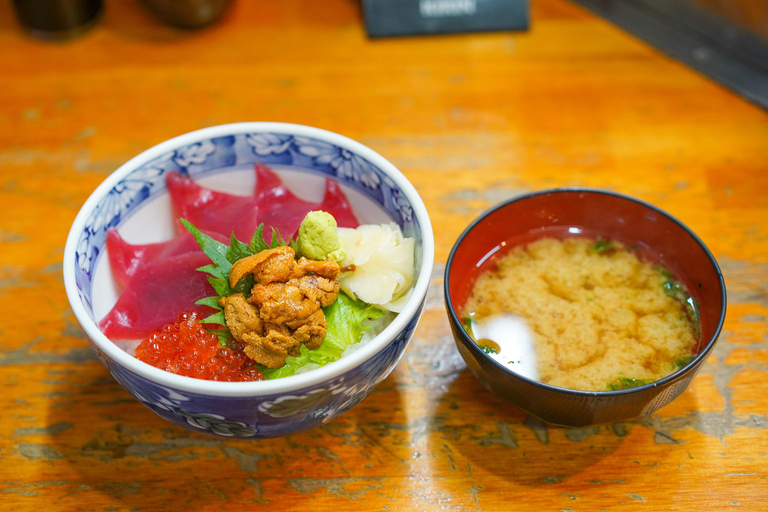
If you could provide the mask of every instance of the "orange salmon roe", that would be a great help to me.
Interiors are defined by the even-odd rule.
[[[136,358],[153,366],[175,374],[208,380],[221,381],[253,381],[264,380],[262,375],[251,360],[244,353],[242,344],[232,339],[227,347],[220,345],[216,335],[208,332],[199,322],[199,313],[180,313],[175,323],[167,324],[160,330],[147,337],[136,349]]]

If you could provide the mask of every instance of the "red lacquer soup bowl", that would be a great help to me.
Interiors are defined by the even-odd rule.
[[[446,266],[444,286],[446,306],[456,344],[469,369],[489,391],[548,423],[565,426],[580,427],[629,420],[652,413],[671,402],[685,390],[704,363],[716,344],[726,314],[726,293],[724,281],[716,260],[701,240],[688,228],[670,215],[647,203],[621,194],[593,189],[552,189],[514,198],[485,212],[464,231],[453,247]],[[556,387],[519,375],[483,351],[464,330],[460,320],[463,307],[479,274],[491,266],[495,257],[512,247],[544,237],[586,236],[614,239],[636,248],[641,257],[661,264],[683,283],[699,306],[701,334],[694,358],[679,370],[657,381],[634,388],[612,391],[582,391]]]

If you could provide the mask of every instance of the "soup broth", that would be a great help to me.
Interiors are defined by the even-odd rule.
[[[497,258],[477,279],[464,309],[466,326],[481,347],[513,370],[547,384],[570,389],[600,391],[628,388],[652,382],[672,373],[689,362],[695,352],[698,334],[698,318],[694,301],[666,270],[637,256],[633,248],[616,241],[575,237],[561,239],[547,237],[512,249]],[[518,357],[520,353],[528,354],[527,361]],[[529,331],[520,335],[520,324]],[[499,327],[505,323],[513,328]]]

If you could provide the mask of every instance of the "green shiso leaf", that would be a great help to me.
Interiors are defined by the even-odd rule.
[[[261,224],[254,233],[253,237],[248,245],[251,254],[255,254],[264,250],[270,249],[282,246],[289,245],[294,249],[295,242],[288,239],[284,240],[277,229],[273,227],[271,229],[271,238],[269,243],[263,235],[263,224]]]
[[[227,274],[223,274],[218,266],[213,264],[209,264],[202,267],[197,268],[196,270],[202,272],[210,274],[216,278],[223,279],[227,279]]]
[[[228,346],[229,342],[232,340],[232,336],[229,330],[225,328],[221,329],[208,329],[208,332],[215,334],[219,340],[219,344],[223,346]]]
[[[255,284],[255,280],[253,274],[246,274],[232,289],[232,294],[241,293],[248,299],[251,295],[251,291]]]
[[[329,306],[323,309],[327,324],[327,332],[320,347],[314,350],[309,350],[302,344],[300,355],[293,357],[288,357],[284,366],[274,369],[258,366],[264,377],[268,380],[294,375],[297,369],[308,364],[324,365],[339,359],[346,348],[361,341],[364,331],[372,327],[368,322],[381,317],[384,313],[380,310],[361,301],[352,299],[340,291],[337,300]]]
[[[215,269],[210,269],[211,266],[206,266],[204,271],[210,273],[216,277],[227,277],[232,264],[227,258],[228,246],[218,241],[203,233],[186,219],[180,218],[182,224],[193,236],[202,250],[211,260],[215,264]]]
[[[209,282],[216,292],[218,297],[224,297],[228,296],[232,294],[232,290],[229,284],[227,277],[220,277],[206,276]]]
[[[215,324],[223,326],[226,331],[226,325],[222,308],[218,303],[219,297],[217,296],[209,296],[211,297],[206,297],[195,302],[195,304],[208,306],[216,310],[216,312],[202,320],[201,323],[206,324]],[[215,330],[211,328],[207,328],[208,332],[215,332]]]
[[[272,245],[267,243],[267,242],[264,238],[264,224],[260,224],[254,233],[249,244],[248,243],[248,248],[251,252],[251,254],[255,254],[268,249],[275,249]],[[276,229],[272,228],[272,237],[273,241],[275,238],[274,233]]]
[[[226,297],[236,293],[242,293],[248,298],[254,283],[254,277],[249,274],[239,281],[234,287],[230,287],[228,279],[231,267],[237,260],[250,256],[264,250],[287,244],[276,229],[272,228],[272,241],[270,245],[266,244],[262,236],[263,230],[263,223],[258,227],[251,241],[248,245],[237,239],[232,232],[229,245],[222,243],[203,233],[186,219],[180,218],[181,223],[193,236],[203,252],[211,259],[212,263],[196,269],[210,275],[206,277],[217,295],[201,299],[195,302],[213,308],[218,311],[200,322],[200,323],[221,325],[224,329],[207,329],[218,336],[220,344],[225,345],[232,339],[231,334],[226,327],[226,323],[222,308],[218,302],[220,297]]]
[[[279,232],[276,228],[272,227],[272,237],[270,245],[270,248],[274,248],[289,245],[293,246],[290,239],[286,240],[283,239]]]
[[[220,310],[201,320],[201,323],[208,324],[218,324],[226,326],[223,310]]]
[[[249,248],[253,254],[257,253],[270,248],[263,238],[263,224],[261,224],[254,233],[251,240],[249,244]]]
[[[234,233],[232,233],[230,239],[230,245],[226,255],[228,261],[233,264],[240,259],[247,257],[255,253],[251,252],[248,245],[240,241],[235,237]]]
[[[204,305],[219,310],[223,310],[219,304],[219,297],[215,296],[209,296],[211,297],[206,297],[195,302],[196,305]]]

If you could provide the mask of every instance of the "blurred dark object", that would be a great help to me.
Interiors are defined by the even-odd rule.
[[[142,0],[145,6],[165,22],[180,28],[191,29],[201,28],[212,24],[220,18],[230,4],[232,0]]]
[[[764,42],[768,42],[768,0],[687,0],[688,3],[697,5],[717,16],[726,19],[745,30],[753,33],[764,40]],[[663,7],[665,3],[655,2]],[[674,6],[675,2],[671,2],[670,7]]]
[[[768,0],[573,0],[611,21],[677,59],[700,71],[750,101],[768,110]]]
[[[38,38],[58,41],[70,39],[83,33],[93,27],[100,18],[103,8],[103,0],[12,0],[19,20],[25,29]]]
[[[529,0],[362,0],[367,33],[370,38],[383,37],[434,34],[497,31],[526,30],[529,26]]]

